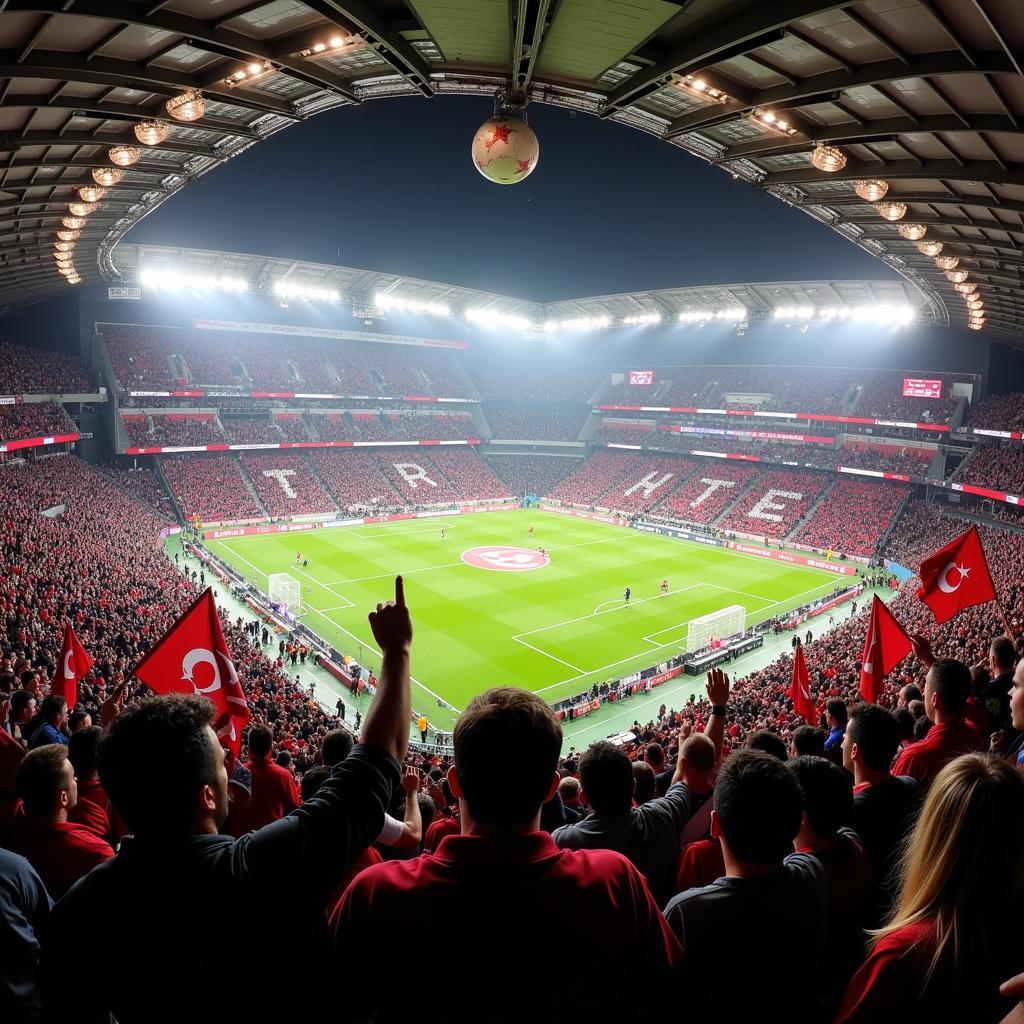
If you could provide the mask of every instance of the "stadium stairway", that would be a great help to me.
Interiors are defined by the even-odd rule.
[[[256,505],[268,519],[272,518],[268,510],[261,500],[252,480],[237,454],[232,456],[237,465],[239,473],[246,487],[250,493]]]
[[[831,477],[828,482],[818,497],[809,507],[806,512],[786,535],[783,542],[787,544],[794,542],[796,535],[800,530],[804,526],[811,520],[820,506],[831,492],[836,483],[837,477]]]
[[[873,557],[885,549],[886,545],[898,522],[904,513],[911,499],[912,492],[908,487],[900,505],[890,521],[889,525],[872,554]]]
[[[153,461],[159,481],[170,499],[174,514],[179,524],[183,525],[186,521],[174,491],[164,473],[162,459],[156,456]]]

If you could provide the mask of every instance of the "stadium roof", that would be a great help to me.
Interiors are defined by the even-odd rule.
[[[453,315],[462,315],[471,310],[482,314],[521,317],[536,325],[548,321],[609,318],[613,323],[653,313],[670,322],[691,311],[746,311],[742,319],[758,321],[770,320],[778,309],[794,309],[792,320],[800,322],[815,318],[797,314],[798,309],[912,309],[917,323],[943,323],[943,309],[909,281],[897,278],[876,281],[828,280],[704,285],[599,296],[572,298],[546,304],[491,292],[393,274],[263,255],[157,245],[122,243],[114,250],[112,280],[129,286],[146,279],[170,283],[183,275],[201,289],[216,279],[243,280],[251,291],[273,294],[276,287],[286,286],[300,295],[306,290],[336,291],[338,298],[367,309],[373,319],[386,298],[409,304],[431,304],[448,307]]]
[[[886,199],[909,207],[900,224],[921,224],[980,286],[988,317],[985,328],[1024,348],[1024,297],[1019,293],[1024,265],[1024,24],[1018,0],[630,0],[287,0],[0,0],[0,302],[30,301],[62,288],[50,248],[79,186],[93,184],[92,171],[111,167],[110,146],[135,143],[135,126],[156,117],[173,125],[166,140],[147,147],[88,217],[75,244],[75,268],[85,284],[113,273],[111,249],[129,227],[188,182],[270,134],[326,109],[396,95],[511,94],[617,120],[662,138],[809,213],[941,299],[951,324],[967,324],[967,305],[933,260],[853,190],[855,180],[882,179],[889,187]],[[186,124],[168,117],[164,104],[188,90],[199,90],[206,104],[202,115]],[[839,147],[847,163],[833,174],[810,163],[816,142]]]

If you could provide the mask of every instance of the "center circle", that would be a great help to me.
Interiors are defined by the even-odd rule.
[[[503,546],[482,546],[468,549],[461,554],[462,561],[477,568],[509,572],[535,570],[546,566],[550,560],[548,555],[527,548]]]

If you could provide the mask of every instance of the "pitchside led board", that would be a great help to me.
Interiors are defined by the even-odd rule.
[[[903,397],[938,399],[942,398],[942,381],[938,379],[903,378]]]
[[[629,370],[629,386],[651,387],[654,382],[654,370]]]

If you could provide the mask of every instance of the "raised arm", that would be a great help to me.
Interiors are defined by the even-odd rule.
[[[706,688],[708,699],[712,706],[712,710],[704,731],[714,744],[717,760],[721,759],[724,740],[726,715],[725,711],[730,693],[730,680],[728,674],[719,668],[713,668],[707,675]]]

